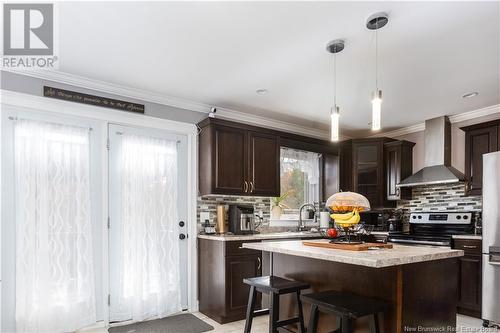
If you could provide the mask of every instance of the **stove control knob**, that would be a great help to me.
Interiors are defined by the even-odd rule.
[[[456,217],[457,220],[460,220],[461,218],[460,214],[459,216],[458,214]]]
[[[463,219],[467,220],[469,218],[467,217],[469,216],[465,215],[464,214]]]
[[[422,219],[422,216],[420,215],[418,215],[418,219]]]
[[[414,219],[418,218],[414,215],[411,217]]]

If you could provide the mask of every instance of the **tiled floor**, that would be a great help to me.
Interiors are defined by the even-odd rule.
[[[204,314],[198,312],[196,313],[192,313],[209,324],[214,327],[214,331],[210,331],[210,333],[239,333],[243,332],[245,322],[244,320],[222,325],[219,324],[211,319],[206,317]],[[482,329],[482,321],[478,319],[461,315],[457,315],[457,332],[500,332],[500,330],[488,329]],[[254,319],[252,330],[252,333],[268,333],[268,316],[261,316]],[[107,333],[106,329],[102,328],[98,329],[84,331],[84,333]]]

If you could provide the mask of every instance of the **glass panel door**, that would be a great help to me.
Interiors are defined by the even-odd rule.
[[[110,276],[110,322],[135,321],[167,316],[187,308],[187,240],[182,237],[186,232],[186,216],[187,150],[186,137],[153,130],[109,125],[109,200],[110,218],[109,241]]]

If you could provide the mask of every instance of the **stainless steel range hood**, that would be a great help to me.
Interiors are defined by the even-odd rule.
[[[425,121],[425,132],[424,130],[425,140],[424,147],[425,153],[424,168],[407,178],[397,185],[399,187],[408,187],[437,184],[456,183],[464,180],[464,176],[462,173],[451,166],[451,126],[448,117],[444,116]]]

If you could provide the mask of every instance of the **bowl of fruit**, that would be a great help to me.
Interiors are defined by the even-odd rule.
[[[360,194],[353,192],[338,192],[328,198],[326,203],[326,207],[331,213],[330,217],[334,222],[336,227],[343,231],[345,238],[341,241],[348,243],[359,243],[360,241],[353,240],[353,236],[358,232],[358,224],[361,219],[359,212],[370,211],[370,204],[367,198]]]

